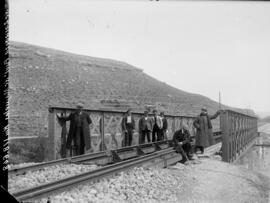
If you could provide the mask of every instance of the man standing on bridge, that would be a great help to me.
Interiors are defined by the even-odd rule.
[[[167,139],[167,135],[168,123],[166,118],[163,111],[162,113],[161,111],[160,116],[162,119],[162,123],[161,136],[161,140]]]
[[[75,155],[81,155],[85,153],[85,149],[88,150],[91,148],[90,137],[90,130],[89,125],[93,123],[90,117],[87,113],[82,111],[83,107],[83,105],[78,103],[76,111],[72,113],[67,117],[58,117],[58,114],[57,116],[59,120],[64,121],[70,121],[69,133],[68,134],[66,148],[72,150],[71,144],[73,142],[75,149]]]
[[[129,146],[131,146],[132,142],[133,132],[134,134],[135,128],[135,121],[131,113],[131,111],[129,108],[126,114],[122,120],[122,130],[124,133],[124,144],[123,142],[124,147]]]
[[[161,136],[163,124],[162,119],[158,114],[157,110],[153,110],[154,115],[153,120],[153,125],[152,138],[152,142],[159,141],[161,141]]]
[[[213,136],[211,120],[216,118],[220,113],[220,111],[217,111],[215,115],[209,116],[206,108],[202,108],[201,111],[200,115],[194,120],[193,124],[196,129],[195,144],[195,153],[199,147],[201,153],[204,153],[204,148],[212,145],[215,144],[214,138]]]
[[[148,115],[148,111],[144,111],[144,115],[139,121],[139,144],[144,144],[145,142],[145,136],[147,136],[147,140],[149,144],[150,141],[150,136],[152,129],[152,120]]]

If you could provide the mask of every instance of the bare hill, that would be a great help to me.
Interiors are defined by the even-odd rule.
[[[265,117],[259,120],[261,120],[261,121],[270,123],[270,116],[267,116]]]
[[[47,134],[47,110],[49,106],[56,106],[73,107],[79,102],[83,102],[86,108],[93,108],[124,109],[131,107],[136,111],[143,111],[146,105],[156,105],[159,109],[171,114],[180,115],[197,115],[203,105],[212,113],[218,109],[218,103],[202,95],[188,93],[161,82],[143,72],[143,70],[123,62],[112,60],[78,55],[17,42],[10,42],[9,95],[9,130],[10,136],[43,136]]]
[[[259,126],[263,126],[268,124],[269,126],[270,120],[270,116],[265,116],[267,117],[261,118],[258,120],[258,124]]]

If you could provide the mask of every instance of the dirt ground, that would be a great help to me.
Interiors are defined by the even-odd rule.
[[[170,168],[171,172],[175,174],[175,176],[182,176],[184,185],[177,195],[179,202],[232,202],[244,202],[242,203],[251,202],[270,203],[270,178],[242,167],[229,164],[214,159],[214,158],[208,158],[200,159],[198,164],[183,165],[179,164]]]

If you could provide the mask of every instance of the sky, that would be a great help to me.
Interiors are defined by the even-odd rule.
[[[18,41],[90,56],[120,60],[142,69],[146,73],[159,80],[184,91],[204,95],[218,102],[221,91],[221,102],[226,105],[241,108],[250,108],[262,116],[270,115],[270,2],[198,1],[151,1],[143,0],[137,1],[103,0],[96,1],[90,0],[9,0],[9,40]]]

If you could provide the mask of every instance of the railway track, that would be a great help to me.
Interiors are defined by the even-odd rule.
[[[182,159],[181,155],[176,153],[173,149],[173,146],[168,148],[159,150],[150,154],[143,155],[139,157],[128,159],[120,162],[105,166],[95,170],[77,175],[63,179],[53,182],[45,184],[25,190],[14,193],[12,194],[20,201],[28,201],[43,197],[49,197],[47,196],[54,193],[58,193],[67,189],[83,183],[95,181],[102,178],[114,175],[122,171],[124,171],[134,167],[145,166],[150,167],[148,166],[165,167],[181,160]]]
[[[104,165],[112,163],[130,158],[142,155],[151,153],[157,150],[167,148],[172,145],[170,140],[165,140],[167,141],[162,141],[151,143],[144,144],[136,146],[126,147],[114,150],[106,151],[105,151],[77,156],[61,159],[56,160],[28,166],[17,168],[13,168],[8,171],[9,175],[18,174],[33,170],[37,170],[42,168],[59,164],[78,163],[90,163],[100,165]],[[221,131],[216,131],[218,132],[214,132],[214,137],[217,143],[221,141]]]
[[[45,167],[61,164],[76,163],[77,161],[84,160],[96,160],[100,159],[100,160],[107,157],[106,152],[97,152],[99,153],[87,154],[84,155],[73,157],[61,159],[56,160],[33,165],[17,168],[10,169],[8,172],[9,175],[20,174],[21,174],[28,171],[38,170]]]
[[[52,194],[67,190],[67,189],[83,183],[95,181],[129,169],[135,167],[143,166],[148,167],[152,166],[159,167],[166,167],[179,161],[182,159],[181,155],[175,152],[172,146],[173,145],[171,140],[165,140],[167,141],[162,141],[135,146],[122,148],[114,150],[106,151],[67,158],[49,162],[34,165],[10,170],[8,174],[19,174],[30,170],[37,170],[49,166],[60,164],[67,164],[71,163],[80,164],[96,164],[103,165],[102,167],[97,169],[76,175],[27,189],[12,193],[20,201],[27,201],[37,199],[43,197],[47,197]]]
[[[167,141],[162,141],[151,143],[144,144],[136,146],[126,147],[114,150],[105,151],[94,153],[85,154],[83,155],[60,159],[48,162],[41,163],[23,167],[11,169],[8,171],[9,175],[17,175],[22,174],[28,171],[32,171],[41,169],[50,166],[61,164],[67,164],[71,163],[80,164],[88,164],[105,165],[114,163],[131,158],[137,157],[146,154],[152,153],[158,150],[168,148],[172,146],[172,142],[169,140],[165,140]]]

